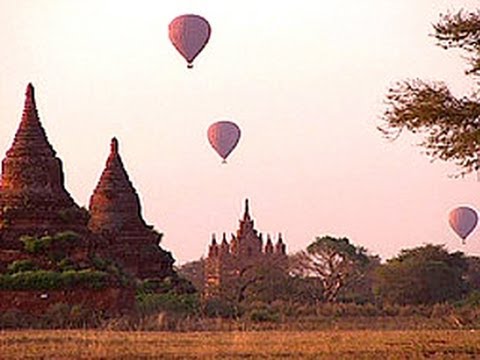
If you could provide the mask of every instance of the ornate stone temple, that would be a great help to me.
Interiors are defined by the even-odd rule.
[[[139,197],[130,180],[122,162],[119,152],[117,139],[113,138],[111,142],[110,153],[99,181],[90,199],[89,211],[90,215],[88,226],[93,233],[101,235],[105,242],[99,245],[98,251],[118,261],[125,269],[141,278],[153,278],[164,277],[173,273],[172,267],[174,260],[170,253],[163,250],[160,246],[161,235],[152,229],[154,227],[146,225],[141,215],[141,209]]]
[[[221,293],[223,288],[234,282],[238,281],[247,270],[260,266],[275,266],[286,270],[287,263],[286,246],[280,233],[275,244],[269,234],[265,243],[262,236],[254,227],[254,223],[249,211],[249,202],[247,198],[245,201],[245,209],[243,217],[240,221],[239,228],[236,233],[231,235],[230,243],[227,240],[225,232],[220,243],[218,243],[215,234],[213,234],[207,257],[205,263],[205,278],[204,295],[207,297],[212,297]]]

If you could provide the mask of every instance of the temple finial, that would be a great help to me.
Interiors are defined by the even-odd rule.
[[[111,153],[116,154],[118,154],[118,141],[116,137],[113,137],[111,140]]]
[[[250,220],[251,216],[250,218],[249,209],[249,202],[248,198],[246,199],[245,200],[245,205],[244,220]]]
[[[29,83],[27,86],[26,91],[26,97],[32,100],[34,100],[34,88],[32,84],[33,83]]]
[[[30,123],[33,122],[37,122],[39,121],[36,106],[34,94],[34,88],[33,86],[30,82],[27,86],[25,94],[25,99],[23,112],[22,117],[22,122],[26,122]]]

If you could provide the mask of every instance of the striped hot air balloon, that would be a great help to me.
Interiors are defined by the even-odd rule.
[[[241,133],[240,128],[234,123],[230,121],[220,121],[211,125],[208,129],[208,139],[211,145],[215,150],[219,154],[223,160],[223,163],[226,163],[226,159],[233,150],[237,145],[239,141]]]
[[[194,60],[206,45],[210,37],[211,31],[210,25],[206,19],[198,15],[187,14],[179,16],[172,20],[169,26],[169,36],[170,40],[179,53],[184,57],[188,64],[187,67],[192,69]]]
[[[465,240],[468,236],[475,228],[477,224],[478,220],[478,216],[476,211],[469,207],[465,206],[461,206],[452,210],[449,215],[449,223],[452,228],[455,232],[462,240],[465,244]]]

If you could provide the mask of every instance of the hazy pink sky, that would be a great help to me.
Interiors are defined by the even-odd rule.
[[[480,184],[474,175],[461,179],[448,178],[458,170],[451,164],[429,161],[414,144],[420,139],[408,135],[393,143],[386,142],[376,129],[387,88],[398,80],[415,77],[445,80],[458,95],[470,91],[475,84],[462,73],[467,66],[458,54],[441,50],[429,36],[440,12],[478,6],[478,1],[411,0],[277,1],[228,1],[0,0],[0,157],[9,148],[20,120],[26,84],[34,83],[40,116],[51,142],[63,162],[67,188],[80,206],[86,206],[106,161],[111,136],[117,136],[126,168],[141,198],[145,220],[165,234],[163,245],[181,263],[204,256],[212,233],[235,232],[246,196],[251,199],[251,211],[259,231],[272,234],[283,233],[290,252],[305,248],[317,235],[345,236],[385,259],[397,254],[400,249],[429,243],[446,244],[449,249],[480,255],[480,229],[473,233],[464,247],[448,225],[448,211],[459,205],[469,204],[480,210]],[[175,16],[191,12],[207,17],[213,29],[210,41],[190,71],[168,40],[167,25]],[[225,166],[207,142],[207,126],[218,120],[234,120],[244,131],[238,146]]]

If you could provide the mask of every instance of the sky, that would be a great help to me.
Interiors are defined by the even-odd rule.
[[[173,253],[178,265],[205,256],[212,233],[235,233],[243,211],[244,198],[250,198],[250,209],[258,230],[275,238],[280,231],[291,253],[305,248],[318,236],[346,237],[386,260],[402,250],[429,243],[444,244],[451,251],[462,251],[469,255],[480,255],[480,229],[472,233],[464,246],[448,225],[448,212],[459,205],[468,205],[480,210],[480,185],[475,174],[460,178],[451,177],[460,170],[450,163],[432,162],[416,144],[422,139],[405,133],[395,142],[386,141],[376,127],[385,108],[385,93],[396,81],[416,78],[445,81],[456,95],[469,94],[476,84],[464,75],[467,65],[460,52],[441,50],[430,35],[440,13],[478,6],[478,0],[340,0],[258,1],[185,0],[179,1],[134,0],[0,0],[0,158],[7,152],[20,121],[26,85],[33,82],[40,118],[50,141],[64,167],[66,188],[80,206],[86,206],[104,167],[111,137],[117,136],[124,165],[140,197],[144,219],[165,235],[161,245]],[[205,17],[213,28],[210,40],[190,71],[168,39],[168,24],[175,16],[191,13]],[[225,166],[207,141],[207,126],[219,120],[235,121],[243,131],[241,139]]]

